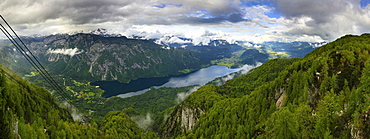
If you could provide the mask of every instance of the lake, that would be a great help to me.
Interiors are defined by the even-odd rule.
[[[125,98],[125,97],[129,97],[145,93],[151,87],[159,88],[160,87],[182,87],[194,85],[204,85],[209,82],[218,77],[224,76],[229,74],[235,72],[239,71],[243,69],[248,71],[256,66],[245,65],[243,68],[238,68],[232,69],[225,66],[219,65],[214,65],[209,67],[205,68],[186,74],[181,75],[164,77],[152,78],[143,78],[132,81],[128,83],[121,83],[117,81],[99,81],[91,83],[91,85],[98,86],[105,91],[102,96],[103,97],[108,98],[112,96],[117,96]]]

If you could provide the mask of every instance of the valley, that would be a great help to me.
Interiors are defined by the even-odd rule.
[[[243,42],[231,44],[223,40],[215,40],[210,42],[209,45],[195,45],[190,43],[182,45],[175,43],[166,43],[162,45],[156,44],[157,40],[151,40],[131,39],[123,36],[98,33],[93,34],[85,34],[81,33],[71,34],[60,34],[45,36],[27,37],[23,37],[24,41],[40,60],[40,61],[56,79],[60,84],[66,80],[75,80],[82,83],[109,82],[126,84],[139,83],[141,81],[148,82],[143,79],[151,80],[154,85],[144,83],[146,87],[139,87],[137,84],[132,87],[128,87],[120,92],[125,93],[139,91],[154,86],[159,86],[165,83],[168,77],[185,75],[191,72],[214,65],[223,65],[233,69],[229,71],[235,71],[247,64],[254,65],[258,62],[265,62],[269,59],[276,58],[276,53],[286,53],[285,59],[293,56],[297,57],[314,49],[313,44],[305,43],[278,43],[265,43],[259,45]],[[25,77],[38,85],[48,87],[48,84],[36,73],[22,56],[15,50],[10,42],[3,40],[1,49],[2,55],[0,63],[8,67],[18,74]],[[212,80],[211,78],[203,83],[196,84],[203,84]],[[167,85],[167,87],[176,87],[176,85]],[[114,95],[119,95],[119,92],[113,92]],[[109,89],[118,90],[122,90],[113,88],[109,87]],[[187,45],[185,48],[179,47]],[[224,75],[218,75],[213,78]],[[109,97],[113,95],[105,95]]]
[[[56,75],[52,69],[59,60],[73,60],[73,58],[84,58],[77,56],[86,50],[72,51],[73,55],[49,53],[50,55],[38,54],[43,57],[50,56],[48,61],[44,61],[56,81],[64,85],[65,89],[70,93],[71,97],[69,101],[78,111],[79,115],[84,115],[84,119],[95,125],[104,127],[104,129],[97,129],[93,126],[88,126],[89,130],[103,130],[104,135],[93,134],[101,137],[110,135],[108,130],[116,130],[117,123],[111,123],[110,118],[117,118],[123,120],[129,120],[127,124],[135,124],[128,128],[141,137],[146,136],[166,138],[191,136],[213,138],[217,136],[223,136],[227,138],[230,134],[243,133],[234,137],[259,136],[266,136],[271,128],[277,128],[262,121],[264,128],[243,130],[245,125],[253,125],[257,123],[242,121],[246,124],[239,125],[235,123],[225,123],[228,119],[221,118],[217,128],[209,124],[208,117],[216,116],[211,119],[217,119],[220,115],[227,114],[244,117],[243,119],[253,119],[252,114],[244,115],[229,107],[240,105],[245,112],[262,110],[259,108],[267,108],[265,113],[257,113],[261,119],[254,119],[254,121],[264,120],[275,120],[269,118],[273,113],[284,112],[288,114],[300,114],[288,109],[302,109],[306,112],[316,108],[321,109],[321,101],[314,100],[314,96],[323,100],[327,98],[315,93],[328,87],[315,87],[327,82],[333,88],[331,96],[340,98],[351,94],[344,94],[340,93],[343,88],[339,87],[348,84],[358,85],[360,81],[347,75],[352,69],[329,67],[329,69],[336,70],[341,69],[344,76],[326,77],[337,81],[335,82],[306,77],[312,86],[305,87],[301,89],[308,89],[309,94],[294,97],[295,93],[286,91],[294,91],[290,86],[296,84],[288,82],[298,77],[287,77],[296,73],[295,69],[304,69],[307,73],[309,67],[315,68],[313,63],[306,67],[304,61],[311,61],[319,52],[328,53],[329,59],[334,58],[329,51],[333,49],[344,49],[339,45],[335,45],[347,39],[366,39],[367,33],[360,37],[354,36],[343,37],[339,40],[318,48],[302,58],[280,59],[272,59],[277,55],[268,46],[255,49],[247,49],[230,57],[241,63],[250,63],[241,68],[228,68],[222,65],[213,65],[196,71],[190,70],[186,75],[171,75],[170,77],[142,76],[147,78],[134,79],[121,86],[119,81],[110,81],[114,84],[106,87],[114,90],[108,92],[101,89],[105,85],[94,82],[109,83],[108,81],[94,80],[91,74],[86,78],[66,73]],[[23,69],[17,71],[26,71],[25,78],[37,84],[48,88],[44,81],[39,78],[37,73]],[[222,131],[224,123],[230,126],[240,126],[228,132]],[[292,45],[285,53],[292,55],[295,47],[303,47]],[[324,132],[316,131],[318,125],[314,124],[315,130],[306,132],[314,132],[319,136],[323,136]],[[59,104],[65,103],[58,95],[53,94]],[[275,94],[270,94],[265,98],[259,95],[266,92],[275,92]],[[366,127],[360,126],[357,134],[362,134]],[[18,67],[13,63],[9,61],[2,63],[14,67]],[[299,136],[303,137],[308,135],[292,133],[294,138]],[[342,127],[346,132],[343,136],[349,136],[349,129]],[[227,109],[221,113],[213,115],[225,107]],[[315,69],[319,72],[332,70]],[[7,53],[10,55],[17,58],[15,53]],[[295,106],[302,102],[306,102],[305,105]],[[262,131],[267,134],[259,134],[256,130]],[[2,50],[7,50],[9,46],[4,46]],[[199,63],[198,68],[207,63]],[[254,63],[259,60],[265,64]],[[252,104],[244,107],[242,103]],[[335,65],[343,67],[345,63]],[[289,131],[283,135],[289,134],[294,131]],[[76,67],[81,71],[84,67]],[[72,126],[74,122],[65,124]],[[284,50],[290,47],[284,45]],[[208,59],[208,65],[213,64]],[[274,136],[280,136],[273,131]],[[215,59],[221,61],[226,58]],[[62,129],[66,131],[75,129]],[[290,121],[300,122],[294,119]],[[369,102],[365,99],[364,104]],[[329,72],[322,75],[327,76]],[[283,87],[272,87],[282,85]],[[280,47],[275,47],[275,51]],[[254,108],[249,106],[259,106]],[[122,88],[115,87],[120,85]],[[180,48],[171,48],[167,50]],[[188,53],[197,53],[190,51]],[[297,78],[306,78],[302,76]],[[114,93],[109,95],[105,93]],[[207,131],[198,131],[203,129]],[[335,47],[330,49],[327,47]],[[354,111],[346,111],[352,113]]]
[[[220,65],[216,65],[205,68],[185,74],[174,76],[151,78],[144,78],[132,81],[129,83],[120,83],[116,81],[99,81],[91,83],[91,85],[98,86],[106,92],[102,96],[107,98],[112,96],[129,97],[134,95],[138,95],[148,91],[149,88],[153,87],[157,88],[162,87],[182,87],[196,85],[204,85],[209,82],[218,77],[224,76],[234,72],[237,72],[244,69],[240,68],[234,69],[230,69],[224,66]]]
[[[370,0],[255,0],[138,0],[1,0],[0,8],[0,138],[9,139],[370,139]]]

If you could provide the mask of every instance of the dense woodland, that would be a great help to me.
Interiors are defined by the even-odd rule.
[[[220,86],[212,85],[207,85],[192,93],[182,102],[178,104],[175,100],[179,92],[189,91],[191,87],[174,89],[168,88],[151,89],[152,95],[131,97],[124,99],[116,97],[97,101],[96,105],[86,106],[83,111],[98,107],[90,116],[88,121],[74,121],[69,111],[61,107],[45,89],[35,86],[12,73],[4,67],[1,67],[0,82],[0,115],[1,136],[8,138],[19,136],[23,138],[370,138],[370,68],[370,34],[364,34],[360,36],[348,35],[312,51],[303,58],[287,59],[276,59],[268,61],[261,66],[240,77],[230,80]],[[136,117],[145,116],[149,114],[158,115],[151,124],[145,127],[141,126]]]
[[[232,80],[221,86],[215,86],[211,85],[205,86],[189,96],[179,107],[183,104],[188,103],[194,104],[191,108],[198,108],[202,109],[204,114],[200,115],[199,119],[191,130],[168,130],[173,132],[164,131],[163,137],[200,138],[370,138],[370,96],[369,92],[370,80],[370,61],[369,57],[370,43],[370,34],[364,34],[360,36],[347,35],[333,42],[319,48],[311,52],[301,59],[277,59],[269,61],[252,71],[248,74]],[[169,119],[166,123],[176,122]],[[207,98],[197,97],[207,95]],[[211,94],[206,90],[213,90]]]
[[[67,105],[64,109],[59,106],[65,106],[62,104],[58,104],[49,92],[43,88],[34,85],[11,72],[6,68],[0,65],[0,104],[1,108],[0,115],[1,138],[28,138],[32,139],[37,138],[106,138],[129,138],[127,139],[135,138],[139,139],[146,138],[159,138],[154,132],[145,132],[145,130],[139,127],[126,113],[130,113],[126,110],[125,112],[119,111],[111,111],[104,116],[100,126],[93,120],[88,122],[78,121],[74,121],[70,112],[71,107]]]

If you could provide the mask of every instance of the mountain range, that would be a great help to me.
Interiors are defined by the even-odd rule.
[[[189,71],[200,69],[203,64],[207,64],[207,61],[202,59],[200,54],[195,52],[179,48],[174,48],[161,46],[149,41],[145,40],[129,39],[125,37],[105,37],[92,34],[75,34],[73,35],[61,34],[35,38],[31,37],[25,37],[22,39],[32,52],[50,72],[51,74],[60,75],[78,80],[92,81],[105,80],[117,80],[121,82],[128,82],[135,79],[149,77],[160,77],[181,74],[183,69],[189,69]],[[30,66],[28,66],[28,70],[24,71],[25,67],[23,67],[28,65],[22,56],[14,49],[11,43],[3,42],[2,52],[4,57],[3,64],[17,71],[22,75],[31,73]]]
[[[161,77],[186,73],[214,64],[219,64],[235,68],[243,66],[245,64],[255,64],[255,62],[263,62],[273,58],[284,58],[301,57],[305,54],[314,49],[321,44],[315,43],[315,44],[304,42],[283,43],[279,42],[268,42],[261,44],[255,44],[248,42],[238,42],[230,43],[225,40],[211,40],[207,43],[193,44],[194,40],[185,38],[181,38],[173,36],[163,40],[163,38],[145,40],[136,36],[129,38],[116,34],[107,34],[104,29],[99,29],[88,33],[82,33],[60,34],[44,36],[39,35],[22,37],[25,44],[40,61],[49,71],[52,75],[59,75],[65,78],[71,78],[81,81],[110,81],[117,80],[121,82],[128,82],[140,78]],[[5,40],[0,41],[1,64],[5,65],[21,76],[30,75],[34,72],[31,67],[10,42]],[[168,41],[174,38],[182,41]]]
[[[171,138],[175,137],[188,138],[369,138],[370,113],[369,78],[369,67],[370,33],[359,36],[348,35],[308,53],[304,58],[270,60],[247,74],[228,81],[221,86],[207,85],[202,87],[176,106],[162,128],[160,134],[162,138]]]
[[[155,125],[148,129],[140,128],[140,124],[137,120],[143,114],[130,107],[108,112],[101,121],[96,121],[93,116],[89,122],[73,121],[70,113],[66,109],[60,108],[47,91],[30,83],[19,77],[6,68],[1,66],[0,83],[0,104],[1,108],[0,115],[2,119],[0,125],[4,129],[1,133],[2,137],[11,138],[17,137],[60,138],[205,138],[370,138],[370,94],[369,90],[370,66],[369,52],[370,48],[370,34],[364,34],[360,36],[347,35],[310,52],[302,58],[282,59],[269,60],[262,65],[239,77],[228,81],[220,86],[207,85],[190,94],[186,99],[178,104],[163,111],[163,107],[159,110],[151,109],[157,113],[161,113],[163,118],[155,119]],[[151,105],[141,107],[160,106],[159,99],[137,97],[135,102],[142,101],[150,102]],[[108,107],[114,108],[120,103],[115,103],[129,98],[122,98],[114,97],[105,101],[110,102]],[[169,89],[164,88],[152,91],[161,91]],[[103,102],[98,107],[107,105]],[[161,93],[150,92],[154,94],[161,95]]]

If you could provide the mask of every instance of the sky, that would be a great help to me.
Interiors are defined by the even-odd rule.
[[[18,34],[24,36],[36,34],[45,35],[61,33],[86,32],[100,28],[105,28],[110,33],[121,34],[127,36],[141,36],[148,39],[159,38],[165,36],[173,36],[197,39],[201,38],[222,39],[232,42],[237,41],[248,41],[256,43],[261,43],[267,41],[279,41],[283,42],[302,41],[313,42],[332,41],[346,34],[361,34],[370,32],[370,0],[2,0],[0,3],[0,13],[11,25]]]

